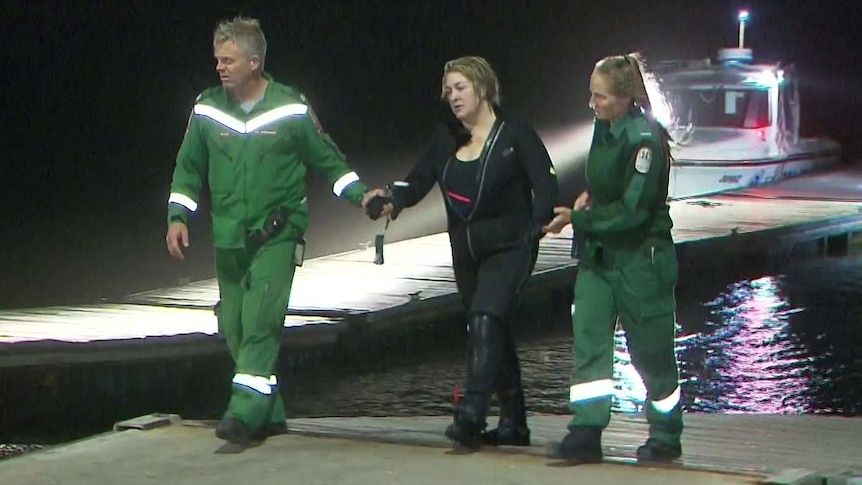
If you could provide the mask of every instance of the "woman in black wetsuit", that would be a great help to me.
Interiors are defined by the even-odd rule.
[[[390,191],[376,189],[366,193],[366,201],[376,196],[389,196],[391,203],[384,205],[382,215],[397,217],[399,212],[420,202],[435,184],[439,184],[445,200],[455,277],[458,289],[468,313],[468,357],[464,395],[456,407],[454,423],[446,429],[446,436],[474,450],[482,444],[527,446],[530,442],[518,357],[508,317],[535,264],[542,227],[551,221],[558,194],[555,170],[544,144],[530,125],[512,113],[503,111],[499,103],[499,84],[495,73],[487,61],[479,57],[464,57],[447,62],[444,67],[441,99],[448,104],[453,115],[436,129],[430,144],[404,180],[392,183]],[[501,408],[498,429],[483,432],[492,392],[497,393]]]

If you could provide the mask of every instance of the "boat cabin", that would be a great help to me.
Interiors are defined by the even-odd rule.
[[[736,160],[754,157],[773,157],[783,155],[799,141],[799,114],[798,89],[792,66],[782,66],[778,64],[753,64],[752,50],[743,48],[720,49],[716,64],[709,59],[690,61],[665,61],[653,67],[653,72],[658,75],[659,100],[653,104],[656,117],[668,128],[677,144],[677,156],[689,160]]]

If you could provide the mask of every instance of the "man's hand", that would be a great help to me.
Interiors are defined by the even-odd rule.
[[[386,190],[378,188],[379,189],[373,189],[366,192],[365,193],[361,202],[361,206],[364,210],[370,201],[372,199],[376,196],[386,197],[388,195]]]
[[[577,211],[578,210],[585,210],[589,209],[592,203],[591,197],[588,191],[583,191],[576,200],[573,206],[573,210]]]
[[[189,239],[188,228],[184,223],[178,222],[174,222],[169,226],[166,237],[166,242],[168,250],[171,256],[179,260],[184,260],[184,256],[182,248],[189,248]]]
[[[376,197],[381,197],[385,198],[389,196],[389,193],[384,189],[373,189],[364,194],[361,204],[362,208],[368,209],[368,204]],[[393,212],[394,208],[393,204],[387,203],[383,205],[381,213],[374,218],[372,214],[368,214],[374,219],[381,217],[388,216]]]
[[[571,223],[571,214],[572,210],[566,207],[556,207],[554,210],[555,217],[550,223],[542,228],[543,232],[548,233],[556,234],[560,233],[563,228]]]

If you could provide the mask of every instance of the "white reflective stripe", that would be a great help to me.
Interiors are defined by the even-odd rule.
[[[335,195],[340,197],[345,189],[351,184],[359,180],[358,175],[354,172],[351,171],[341,177],[334,183],[333,187],[333,191]]]
[[[666,414],[671,412],[676,406],[679,402],[681,397],[681,391],[679,386],[677,386],[670,396],[664,399],[656,401],[651,401],[652,406],[659,412]]]
[[[252,132],[271,123],[290,116],[303,115],[308,111],[308,107],[303,104],[290,104],[273,109],[255,117],[246,123],[246,132]]]
[[[573,385],[570,388],[570,402],[575,402],[613,395],[614,391],[612,379],[604,379]]]
[[[174,203],[182,206],[192,212],[195,212],[198,206],[198,205],[194,200],[187,196],[183,194],[179,193],[171,193],[168,200],[168,203]]]
[[[271,375],[268,382],[270,386],[277,386],[277,376],[275,375]]]
[[[213,107],[205,105],[198,105],[200,104],[194,106],[194,113],[203,116],[207,117],[239,133],[246,133],[244,123],[229,115]]]
[[[259,115],[244,123],[230,115],[211,106],[198,104],[194,106],[194,113],[198,115],[204,116],[232,130],[241,134],[245,134],[253,132],[265,126],[274,122],[290,116],[307,114],[308,108],[305,104],[290,104],[275,108]]]
[[[266,395],[270,395],[272,391],[269,378],[265,377],[255,376],[247,374],[236,374],[233,379],[233,383],[239,385],[244,386]]]
[[[394,187],[395,186],[408,187],[411,185],[407,182],[403,181],[397,181],[393,182]]]

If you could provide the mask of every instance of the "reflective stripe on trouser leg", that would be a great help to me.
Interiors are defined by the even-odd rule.
[[[679,445],[684,426],[682,408],[680,404],[680,388],[677,386],[670,396],[654,401],[650,400],[646,407],[646,414],[649,425],[649,433],[650,437],[672,445]]]
[[[642,378],[647,391],[646,415],[650,426],[650,437],[673,446],[679,445],[683,428],[678,366],[675,348],[675,306],[674,289],[678,269],[673,246],[655,248],[654,258],[643,261],[633,261],[620,272],[638,280],[641,284],[633,285],[621,280],[617,288],[632,363]]]
[[[616,307],[610,285],[602,271],[586,266],[579,268],[575,289],[575,302],[572,315],[574,342],[574,370],[572,375],[570,393],[570,404],[574,415],[568,426],[606,427],[610,419],[611,406],[614,389],[612,380],[613,364],[613,335],[616,319]]]
[[[274,392],[269,379],[276,367],[289,295],[294,273],[294,242],[286,241],[263,245],[252,258],[247,280],[248,288],[243,299],[242,314],[242,337],[236,361],[236,373],[258,376],[266,383],[269,393],[262,392],[263,386],[256,389],[240,385],[233,385],[233,391],[226,415],[239,419],[253,433],[269,422],[280,420],[283,415],[283,406],[279,392]],[[275,409],[275,405],[280,405],[281,409]]]
[[[235,374],[232,383],[237,386],[253,392],[259,394],[268,396],[272,394],[272,388],[270,381],[267,377],[257,376],[246,374]]]

